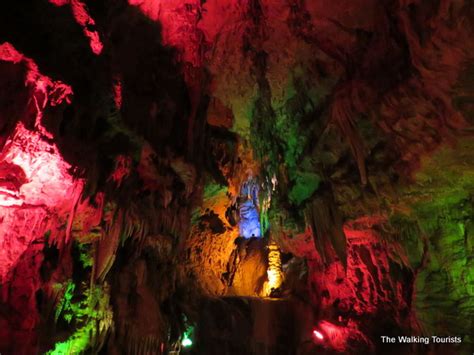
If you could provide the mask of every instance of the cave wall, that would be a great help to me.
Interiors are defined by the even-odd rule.
[[[240,331],[228,343],[224,353],[288,351],[256,323],[271,330],[270,314],[302,325],[286,344],[302,353],[378,353],[388,351],[380,344],[379,335],[430,334],[464,336],[460,348],[451,345],[409,346],[389,351],[420,352],[472,352],[474,279],[472,272],[473,110],[473,4],[463,0],[306,1],[294,0],[122,1],[36,0],[29,3],[7,2],[0,4],[0,219],[0,352],[7,354],[46,352],[166,353],[179,343],[181,335],[191,324],[198,325],[196,352],[219,353],[223,346],[208,328],[216,322],[215,315],[227,308],[230,332],[235,318],[247,343],[234,349]],[[262,240],[241,240],[234,215],[241,185],[251,175],[272,191],[264,199],[270,206],[261,213],[271,226]],[[294,317],[262,303],[240,303],[239,298],[260,297],[267,277],[269,238],[283,253],[285,279],[278,296],[296,302]],[[321,342],[311,338],[311,322],[330,338]],[[227,304],[214,304],[213,297],[236,298]]]
[[[26,4],[7,3],[2,10],[2,79],[2,153],[2,310],[1,353],[78,353],[107,349],[108,338],[111,353],[126,349],[163,349],[170,324],[181,326],[180,312],[168,296],[176,291],[176,270],[173,258],[181,239],[187,234],[198,175],[194,164],[200,160],[198,152],[193,155],[195,163],[186,157],[189,98],[180,65],[175,62],[173,49],[161,45],[161,29],[126,3],[102,4],[92,8],[81,2],[38,2],[24,11]],[[161,272],[169,287],[157,281]]]

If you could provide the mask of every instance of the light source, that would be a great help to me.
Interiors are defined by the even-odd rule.
[[[182,337],[181,344],[182,347],[185,348],[191,347],[193,344],[192,337],[193,339],[194,330],[194,326],[190,325],[189,325],[184,333]]]
[[[271,240],[268,246],[268,261],[267,276],[268,280],[265,285],[264,292],[267,297],[271,295],[272,291],[278,289],[281,285],[283,281],[283,275],[281,261],[281,256],[280,251],[276,243]]]
[[[182,340],[181,345],[184,347],[188,347],[192,346],[193,343],[191,339],[187,337],[186,337]]]
[[[324,338],[323,334],[319,331],[317,330],[313,330],[313,334],[315,338],[319,340],[323,340]]]

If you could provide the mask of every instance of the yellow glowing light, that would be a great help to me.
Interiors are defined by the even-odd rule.
[[[271,241],[268,247],[269,252],[268,255],[268,263],[267,274],[268,282],[266,283],[264,292],[266,296],[270,296],[272,290],[278,289],[281,285],[283,281],[283,276],[280,251],[278,247],[275,242]]]
[[[313,330],[313,334],[317,339],[322,340],[324,339],[324,337],[322,333],[317,330]]]

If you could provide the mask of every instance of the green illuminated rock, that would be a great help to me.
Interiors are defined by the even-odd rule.
[[[304,201],[311,197],[317,189],[319,185],[321,180],[319,176],[315,173],[301,172],[296,172],[295,185],[291,189],[289,194],[289,198],[291,202],[297,205],[301,205]]]

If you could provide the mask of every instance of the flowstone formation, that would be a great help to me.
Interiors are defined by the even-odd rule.
[[[1,2],[0,13],[0,354],[143,354],[379,354],[471,354],[474,350],[473,194],[474,6],[469,0],[336,0],[205,0],[38,0]],[[381,336],[461,337],[461,342],[385,344]]]

